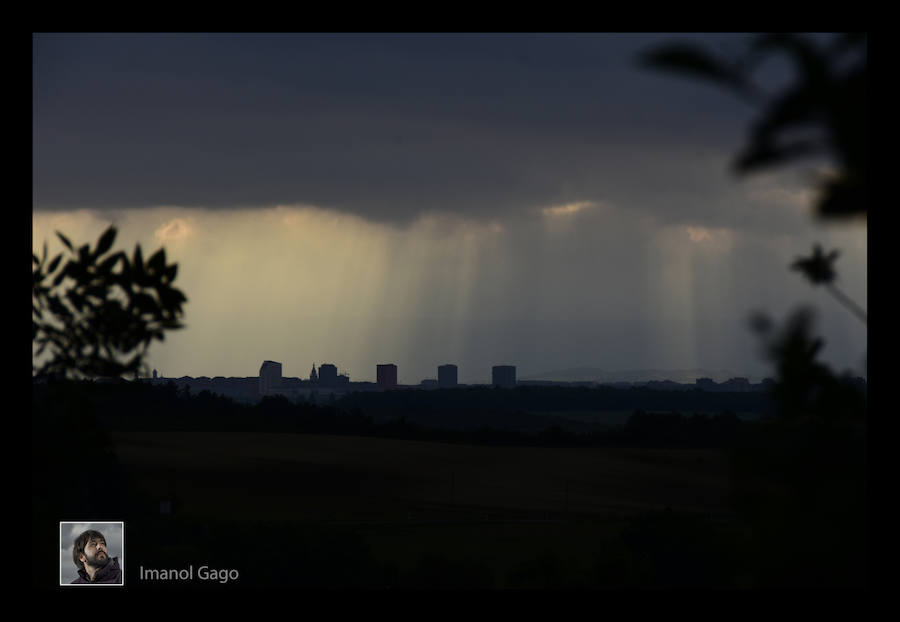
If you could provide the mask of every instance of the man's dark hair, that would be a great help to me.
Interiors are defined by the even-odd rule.
[[[84,565],[80,558],[81,554],[83,554],[86,544],[95,538],[102,541],[106,545],[105,537],[98,531],[89,529],[77,537],[73,546],[73,560],[75,564],[80,570],[84,570]]]

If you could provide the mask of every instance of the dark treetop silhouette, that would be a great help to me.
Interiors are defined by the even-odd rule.
[[[33,256],[33,343],[37,345],[36,359],[46,350],[52,355],[39,367],[33,364],[35,374],[77,377],[118,377],[123,374],[144,372],[143,362],[152,339],[164,340],[164,331],[181,328],[182,303],[186,301],[184,294],[172,286],[177,273],[177,264],[166,265],[165,249],[160,249],[145,262],[139,244],[135,248],[131,261],[123,251],[108,254],[116,237],[116,229],[111,225],[100,237],[93,251],[85,244],[76,250],[63,234],[56,232],[72,256],[64,265],[62,253],[47,262],[47,246],[45,241],[42,257]]]

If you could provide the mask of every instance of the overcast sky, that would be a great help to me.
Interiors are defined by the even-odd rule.
[[[99,35],[49,34],[33,38],[33,247],[60,248],[53,231],[92,244],[110,222],[119,227],[118,248],[164,249],[180,265],[176,284],[187,294],[186,327],[151,347],[150,365],[168,376],[253,376],[265,359],[281,361],[285,375],[306,377],[313,363],[333,362],[353,380],[374,380],[376,363],[396,362],[401,383],[436,377],[437,364],[457,363],[461,382],[488,381],[492,364],[517,364],[519,376],[573,367],[729,370],[752,378],[772,374],[746,321],[752,311],[763,310],[780,320],[800,303],[814,305],[827,344],[822,357],[835,367],[863,373],[867,331],[853,315],[786,267],[816,242],[841,249],[838,286],[866,306],[866,224],[824,226],[813,219],[810,174],[821,162],[738,179],[728,169],[758,111],[732,95],[707,84],[640,68],[636,56],[659,42],[699,39],[716,51],[738,51],[744,35],[485,35],[225,35]],[[790,69],[771,62],[762,73],[772,90],[792,78]]]

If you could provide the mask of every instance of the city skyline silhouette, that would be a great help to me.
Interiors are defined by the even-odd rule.
[[[866,227],[823,228],[809,219],[815,197],[807,176],[830,165],[814,160],[807,169],[732,179],[728,167],[751,111],[739,98],[641,68],[640,53],[679,36],[660,34],[309,34],[57,34],[34,35],[33,249],[63,250],[56,230],[81,245],[114,223],[124,248],[165,249],[169,261],[179,264],[177,285],[186,293],[184,327],[150,349],[147,363],[172,375],[246,376],[267,358],[299,370],[313,361],[333,360],[357,377],[369,379],[377,361],[396,362],[405,383],[433,377],[437,357],[458,363],[461,383],[483,382],[494,364],[516,364],[521,377],[579,366],[609,370],[724,369],[741,376],[762,377],[773,374],[746,322],[756,309],[782,318],[799,303],[814,306],[827,344],[821,356],[832,365],[864,375],[866,331],[821,289],[800,287],[787,267],[816,243],[841,249],[838,284],[851,300],[867,300]],[[736,47],[742,36],[710,33],[697,37],[713,49]],[[762,71],[773,84],[790,76],[791,65],[773,60]]]

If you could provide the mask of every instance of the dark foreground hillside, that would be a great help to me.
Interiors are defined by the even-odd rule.
[[[379,423],[362,411],[327,407],[299,409],[278,400],[247,408],[210,396],[188,396],[137,388],[63,385],[37,387],[33,396],[33,524],[41,555],[53,560],[59,520],[125,520],[128,546],[127,589],[266,587],[540,587],[714,586],[723,587],[865,585],[865,429],[741,422],[736,417],[635,412],[625,426],[585,435],[557,425],[535,434],[499,428],[446,431],[398,421]],[[191,564],[239,569],[241,578],[230,583],[141,581],[138,568],[184,568]],[[33,565],[34,586],[56,586],[59,570],[53,563]]]

